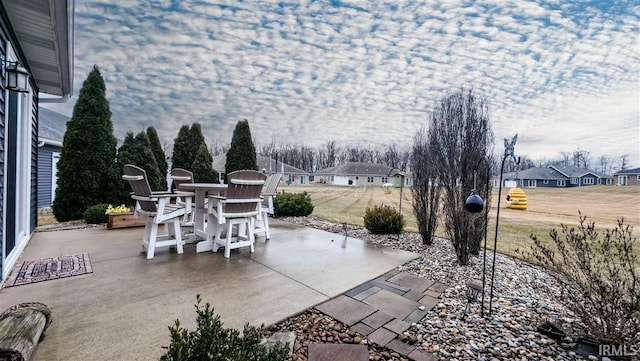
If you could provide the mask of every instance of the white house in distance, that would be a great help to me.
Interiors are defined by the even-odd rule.
[[[280,161],[276,162],[273,158],[258,155],[256,159],[257,160],[258,170],[266,174],[271,174],[278,173],[282,174],[281,182],[290,185],[306,185],[309,181],[309,173],[305,171],[287,164]],[[213,169],[217,172],[221,183],[224,177],[225,171],[226,153],[213,156]]]
[[[375,185],[380,186],[386,183],[394,183],[394,178],[390,175],[393,169],[391,167],[381,164],[374,163],[348,162],[347,163],[333,167],[320,170],[314,174],[314,179],[316,183],[325,183],[335,185],[357,186],[362,185]]]

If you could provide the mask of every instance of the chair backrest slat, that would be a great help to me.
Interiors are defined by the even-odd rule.
[[[256,203],[233,203],[232,199],[255,199],[259,198],[266,176],[260,172],[249,170],[241,170],[227,174],[228,186],[226,193],[227,203],[224,211],[227,213],[238,213],[251,212],[256,210]]]
[[[272,198],[276,191],[281,179],[282,175],[278,173],[275,173],[268,176],[262,189],[261,194],[264,194],[262,203],[263,207],[270,207],[270,201],[273,202]]]
[[[135,195],[147,197],[151,196],[152,192],[144,169],[130,164],[125,164],[123,171],[124,175],[123,178],[128,181]],[[141,209],[150,212],[157,212],[157,207],[156,202],[152,201],[137,201]]]
[[[272,193],[276,193],[277,188],[280,182],[282,175],[280,174],[276,173],[268,176],[263,187],[262,192],[267,194]]]
[[[175,168],[171,170],[171,176],[173,183],[175,189],[178,189],[179,185],[185,183],[193,183],[193,173],[190,171],[185,169],[179,168]]]

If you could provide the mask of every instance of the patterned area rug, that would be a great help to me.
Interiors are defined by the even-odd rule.
[[[29,284],[43,281],[92,273],[92,269],[88,253],[82,253],[80,254],[60,256],[55,258],[48,258],[36,260],[26,261],[16,264],[5,285],[7,287]]]

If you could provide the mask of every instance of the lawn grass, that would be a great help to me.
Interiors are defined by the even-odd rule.
[[[545,243],[550,244],[549,231],[553,228],[560,230],[562,223],[574,228],[579,225],[579,212],[596,223],[598,229],[614,228],[617,224],[617,220],[623,217],[626,224],[634,227],[634,234],[637,238],[640,222],[640,187],[596,186],[570,188],[524,188],[527,195],[528,209],[523,211],[504,208],[507,189],[502,189],[502,195],[497,246],[498,252],[520,258],[515,250],[528,251],[533,243],[530,238],[530,234],[535,234]],[[333,222],[364,226],[363,218],[366,208],[378,204],[385,204],[399,209],[402,197],[402,212],[407,222],[405,231],[418,232],[417,223],[412,210],[412,196],[410,188],[403,188],[401,197],[399,188],[394,188],[389,192],[378,186],[337,186],[313,184],[304,186],[280,186],[277,191],[296,192],[308,192],[315,206],[312,215]],[[496,217],[496,206],[498,202],[498,189],[493,189],[487,239],[488,249],[493,249]],[[448,238],[444,232],[444,228],[441,224],[435,234],[439,237]],[[633,248],[640,258],[640,243]]]

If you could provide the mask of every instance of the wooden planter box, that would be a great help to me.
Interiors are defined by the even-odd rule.
[[[135,227],[145,226],[146,222],[146,217],[140,217],[136,216],[132,213],[112,214],[108,215],[108,219],[107,228],[112,229]]]

